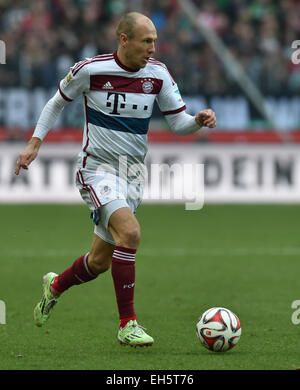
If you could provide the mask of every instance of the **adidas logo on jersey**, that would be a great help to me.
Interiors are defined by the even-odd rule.
[[[110,82],[108,80],[102,87],[102,89],[113,89],[114,88]]]

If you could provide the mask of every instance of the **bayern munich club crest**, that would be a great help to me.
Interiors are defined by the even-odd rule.
[[[144,80],[146,81],[142,82],[142,88],[144,93],[148,93],[148,94],[152,92],[153,88],[153,80],[152,82],[150,78],[149,80]]]

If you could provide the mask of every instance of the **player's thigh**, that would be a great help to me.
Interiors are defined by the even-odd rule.
[[[113,212],[109,219],[108,230],[113,237],[117,245],[123,246],[127,246],[132,248],[136,248],[139,244],[140,238],[140,226],[135,216],[132,211],[129,207],[122,207]]]
[[[112,256],[114,249],[114,245],[105,241],[100,237],[96,234],[94,234],[92,243],[90,251],[89,250],[88,264],[92,271],[99,273],[104,272],[110,268]]]

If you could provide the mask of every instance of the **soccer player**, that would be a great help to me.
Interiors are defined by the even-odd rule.
[[[134,307],[135,259],[140,240],[140,226],[134,214],[142,199],[142,180],[137,180],[138,174],[135,170],[126,176],[120,171],[131,172],[131,168],[143,164],[147,149],[147,131],[155,99],[173,131],[181,135],[193,133],[205,126],[212,128],[216,126],[215,113],[209,109],[201,111],[194,117],[185,112],[186,107],[175,82],[165,65],[153,58],[157,36],[155,27],[150,19],[144,15],[136,12],[124,14],[117,28],[118,47],[116,52],[89,58],[75,64],[64,79],[60,81],[58,90],[45,106],[41,114],[32,137],[25,149],[18,159],[15,172],[18,176],[21,168],[28,169],[29,164],[36,158],[41,144],[48,131],[52,128],[58,116],[65,106],[79,95],[83,96],[85,122],[82,149],[79,155],[76,183],[82,197],[91,211],[95,224],[93,239],[89,252],[82,255],[68,268],[60,274],[50,272],[43,277],[43,297],[34,310],[34,321],[37,326],[42,326],[48,319],[61,294],[72,286],[91,281],[111,267],[120,321],[119,331],[117,337],[120,344],[134,346],[151,346],[154,340],[138,323]],[[130,184],[134,191],[128,191]]]

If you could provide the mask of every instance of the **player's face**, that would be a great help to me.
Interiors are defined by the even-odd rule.
[[[156,30],[153,24],[150,21],[144,24],[140,24],[135,28],[134,37],[127,40],[125,54],[127,66],[133,69],[139,69],[145,67],[150,57],[154,54],[155,50],[155,42],[157,38]]]

